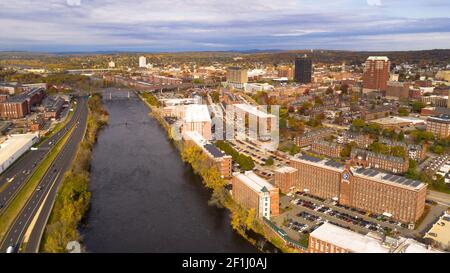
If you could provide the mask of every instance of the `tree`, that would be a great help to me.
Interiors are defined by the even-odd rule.
[[[358,118],[352,121],[352,129],[354,129],[356,131],[361,131],[365,126],[365,121],[362,119]]]
[[[398,112],[400,117],[401,116],[408,116],[409,114],[408,110],[406,109],[408,108],[402,107],[400,108],[399,108]]]
[[[268,166],[272,166],[274,163],[274,161],[272,157],[270,157],[266,160],[265,165]]]
[[[418,113],[420,113],[422,109],[423,108],[427,105],[426,104],[422,102],[418,101],[414,101],[416,102],[413,102],[412,107],[412,111]]]

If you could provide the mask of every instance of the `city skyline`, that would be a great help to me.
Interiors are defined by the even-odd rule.
[[[278,49],[282,50],[303,49],[324,49],[378,51],[385,50],[420,50],[440,48],[447,48],[450,43],[450,3],[440,0],[429,1],[379,0],[341,0],[330,3],[322,1],[285,1],[281,4],[270,0],[259,1],[251,0],[224,3],[219,1],[191,1],[183,0],[167,2],[158,0],[146,1],[76,0],[49,0],[36,2],[26,0],[11,2],[1,0],[0,5],[0,22],[2,30],[0,34],[0,51],[14,50],[58,52],[77,51],[134,51],[151,52],[202,51],[259,50]]]

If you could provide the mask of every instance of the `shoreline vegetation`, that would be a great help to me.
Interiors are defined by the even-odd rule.
[[[185,143],[181,140],[174,140],[170,125],[165,120],[162,116],[159,107],[159,103],[153,95],[144,93],[139,95],[141,99],[151,110],[150,115],[155,118],[166,131],[169,139],[177,148],[183,161],[191,166],[193,172],[201,177],[204,186],[211,191],[211,198],[208,204],[227,209],[230,213],[230,224],[233,229],[244,238],[257,248],[259,243],[253,238],[248,235],[251,233],[255,233],[263,237],[281,251],[285,253],[297,253],[302,252],[297,249],[289,246],[280,238],[272,228],[265,224],[263,220],[258,218],[254,209],[247,210],[243,208],[234,201],[226,187],[227,181],[221,177],[220,172],[216,165],[212,163],[199,147]]]
[[[69,170],[65,174],[57,195],[49,220],[46,226],[44,234],[40,248],[40,252],[47,252],[51,253],[66,252],[67,243],[71,241],[81,241],[81,236],[77,229],[89,208],[91,194],[88,187],[90,179],[91,156],[92,150],[97,140],[97,136],[100,130],[108,124],[108,114],[102,102],[102,94],[96,94],[91,96],[88,102],[88,106],[89,110],[86,131],[83,139],[79,145],[76,155]]]

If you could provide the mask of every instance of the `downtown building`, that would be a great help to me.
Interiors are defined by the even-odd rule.
[[[387,83],[390,78],[390,61],[388,57],[372,56],[366,60],[363,75],[363,93],[374,91],[385,91],[387,88]]]
[[[332,160],[326,159],[321,159],[305,155],[299,155],[290,159],[289,169],[283,168],[275,171],[275,185],[280,188],[281,193],[288,193],[294,191],[302,191],[321,198],[334,200],[340,204],[373,213],[382,214],[406,223],[413,223],[417,221],[423,213],[424,210],[427,187],[424,183],[392,174],[384,173],[377,170],[358,167],[354,168],[347,165],[343,165]]]
[[[312,60],[306,56],[302,57],[297,57],[295,60],[294,80],[299,83],[306,84],[311,83],[312,81]]]
[[[41,103],[45,95],[44,88],[35,88],[28,91],[19,94],[14,96],[9,96],[3,97],[0,103],[0,117],[7,119],[17,119],[22,118],[31,113],[31,108],[35,105]]]
[[[254,209],[257,215],[262,218],[263,217],[270,220],[270,217],[279,215],[279,189],[271,184],[266,180],[260,177],[251,171],[243,173],[237,173],[233,175],[232,182],[232,197],[239,205],[248,210]]]

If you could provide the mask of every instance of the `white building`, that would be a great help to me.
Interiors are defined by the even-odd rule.
[[[139,56],[139,67],[141,68],[145,68],[147,67],[147,63],[146,58],[145,56],[141,56],[140,58]]]
[[[7,137],[9,138],[0,145],[0,173],[2,173],[18,159],[22,155],[35,144],[38,140],[38,136],[34,134],[17,134]]]
[[[325,223],[310,234],[308,249],[309,253],[440,253],[441,251],[434,249],[432,249],[425,245],[412,239],[400,237],[398,239],[390,237],[382,238],[379,234],[371,233],[364,235],[329,223]]]
[[[115,68],[115,62],[114,61],[110,61],[108,64],[108,67],[111,68]]]
[[[274,89],[274,86],[270,85],[267,83],[247,83],[245,84],[244,85],[244,91],[246,92],[253,93],[261,91],[270,91]]]

